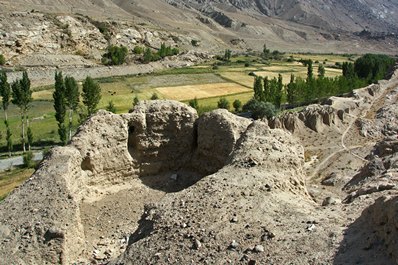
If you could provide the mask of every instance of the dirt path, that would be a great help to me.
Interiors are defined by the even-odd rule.
[[[360,115],[356,115],[348,114],[352,119],[349,123],[345,131],[342,133],[340,141],[341,148],[338,150],[332,153],[321,161],[316,167],[312,173],[309,177],[309,181],[315,179],[319,173],[331,159],[335,157],[335,156],[344,152],[348,152],[351,155],[363,162],[367,162],[367,160],[351,151],[374,143],[368,143],[365,145],[349,146],[348,148],[345,141],[347,135],[352,129],[356,122],[359,118],[363,118],[368,116],[369,112],[378,110],[373,110],[375,105],[379,106],[383,105],[386,95],[393,89],[398,85],[398,81],[389,86],[378,96],[371,101],[368,107],[360,111]]]
[[[164,69],[171,68],[177,68],[191,65],[192,63],[181,61],[163,61],[159,62],[155,62],[146,64],[138,64],[123,66],[101,66],[86,68],[82,67],[78,68],[77,67],[55,68],[35,68],[27,69],[27,71],[33,87],[52,85],[54,82],[54,76],[56,71],[62,71],[65,76],[71,76],[80,81],[83,80],[88,76],[95,78],[132,75],[147,74]],[[6,74],[10,83],[22,77],[22,72],[10,72]]]

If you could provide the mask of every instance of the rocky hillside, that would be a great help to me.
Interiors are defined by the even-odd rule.
[[[398,19],[395,15],[398,11],[398,3],[386,0],[374,1],[362,1],[358,0],[350,1],[333,1],[327,0],[307,1],[301,0],[297,1],[289,0],[258,0],[256,1],[234,0],[202,1],[166,0],[171,4],[176,6],[193,8],[208,16],[212,17],[221,23],[231,27],[233,21],[228,22],[228,13],[244,13],[254,15],[260,15],[294,22],[311,26],[317,28],[335,31],[335,30],[342,31],[358,32],[364,30],[368,30],[372,32],[398,33]],[[225,19],[225,23],[221,22]]]
[[[211,264],[288,264],[360,264],[383,265],[397,264],[396,251],[398,234],[396,230],[397,172],[397,122],[398,72],[390,80],[356,90],[351,97],[342,98],[332,97],[322,105],[310,105],[297,113],[288,113],[269,121],[253,121],[236,116],[225,110],[217,110],[198,117],[195,110],[182,103],[171,101],[151,101],[139,103],[130,114],[117,115],[102,111],[93,116],[81,126],[69,146],[54,148],[31,178],[0,203],[0,259],[7,264],[141,264],[174,264],[178,263]]]
[[[101,55],[108,44],[123,44],[131,49],[137,44],[159,49],[161,42],[180,47],[182,51],[216,52],[228,48],[244,51],[248,49],[261,50],[265,42],[269,48],[287,51],[332,52],[345,52],[349,53],[378,52],[396,53],[398,20],[394,14],[398,12],[397,4],[387,0],[371,1],[333,1],[319,0],[315,2],[285,0],[281,1],[260,0],[256,1],[233,1],[229,0],[209,1],[160,0],[142,1],[136,0],[128,2],[115,0],[89,1],[59,1],[35,0],[0,1],[0,48],[11,65],[33,66],[66,65],[92,66],[98,63]],[[56,55],[61,57],[51,58],[46,55]],[[38,54],[46,57],[30,57]],[[193,39],[199,45],[192,45]]]

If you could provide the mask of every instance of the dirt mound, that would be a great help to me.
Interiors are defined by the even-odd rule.
[[[138,221],[144,204],[159,199],[167,192],[174,192],[192,185],[207,173],[213,173],[222,167],[228,161],[237,141],[250,122],[224,111],[216,111],[198,119],[196,111],[184,104],[172,101],[152,101],[140,103],[131,114],[116,115],[101,110],[82,125],[68,147],[54,148],[30,180],[16,190],[1,204],[0,213],[2,221],[1,232],[5,239],[0,244],[0,255],[9,263],[22,263],[26,262],[30,264],[55,263],[67,264],[92,257],[98,260],[107,259],[120,253],[118,240],[124,240],[129,231],[134,231],[136,224],[133,218]],[[132,212],[129,201],[115,202],[120,195],[139,203],[135,206],[141,210]],[[110,212],[120,217],[110,225],[106,223]],[[116,204],[122,209],[120,213],[111,208]],[[103,250],[104,241],[109,245],[109,249]],[[96,216],[103,216],[105,220],[99,220]],[[219,135],[220,131],[224,133],[223,140]],[[151,194],[146,197],[140,193]]]

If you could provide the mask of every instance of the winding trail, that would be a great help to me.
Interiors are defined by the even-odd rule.
[[[370,142],[364,145],[351,146],[347,147],[345,143],[345,139],[347,135],[351,130],[355,123],[358,119],[366,117],[369,112],[372,108],[379,100],[383,100],[389,92],[397,87],[398,83],[397,81],[391,84],[385,84],[386,88],[383,89],[382,85],[380,85],[381,93],[376,97],[372,99],[367,108],[360,110],[360,116],[350,114],[346,114],[353,118],[349,123],[345,131],[342,133],[340,141],[341,148],[338,150],[332,153],[321,161],[316,167],[313,171],[309,178],[311,180],[315,179],[321,170],[325,168],[328,163],[332,159],[337,155],[341,153],[346,152],[350,153],[351,155],[364,162],[367,162],[367,160],[360,156],[352,152],[352,150],[370,145],[374,145],[374,142]]]

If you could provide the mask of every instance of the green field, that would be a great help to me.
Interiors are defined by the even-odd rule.
[[[262,76],[272,78],[282,74],[285,83],[289,83],[290,75],[305,77],[307,70],[300,62],[276,61],[265,64],[259,57],[247,56],[232,57],[231,63],[218,64],[217,68],[213,67],[214,61],[188,68],[170,69],[146,75],[102,78],[97,80],[102,90],[102,98],[98,108],[105,108],[111,100],[116,107],[118,113],[124,113],[132,108],[133,98],[137,96],[140,100],[148,100],[155,93],[162,99],[173,99],[187,103],[190,99],[197,98],[200,106],[204,111],[216,108],[219,97],[226,97],[231,103],[238,98],[244,105],[252,96],[253,77],[248,74],[252,72]],[[34,100],[29,111],[29,117],[35,140],[34,145],[42,147],[57,144],[59,141],[52,100],[53,86],[34,88],[33,96]],[[326,76],[336,76],[341,75],[341,70],[335,68],[335,64],[350,60],[348,56],[333,55],[289,54],[284,57],[298,60],[311,58],[314,62],[314,73],[317,75],[318,62],[326,66]],[[20,150],[20,123],[19,110],[11,104],[9,111],[9,117],[15,150]],[[4,157],[5,149],[5,127],[2,121],[0,127],[2,134],[0,141],[0,149]],[[73,117],[77,121],[77,114]]]

